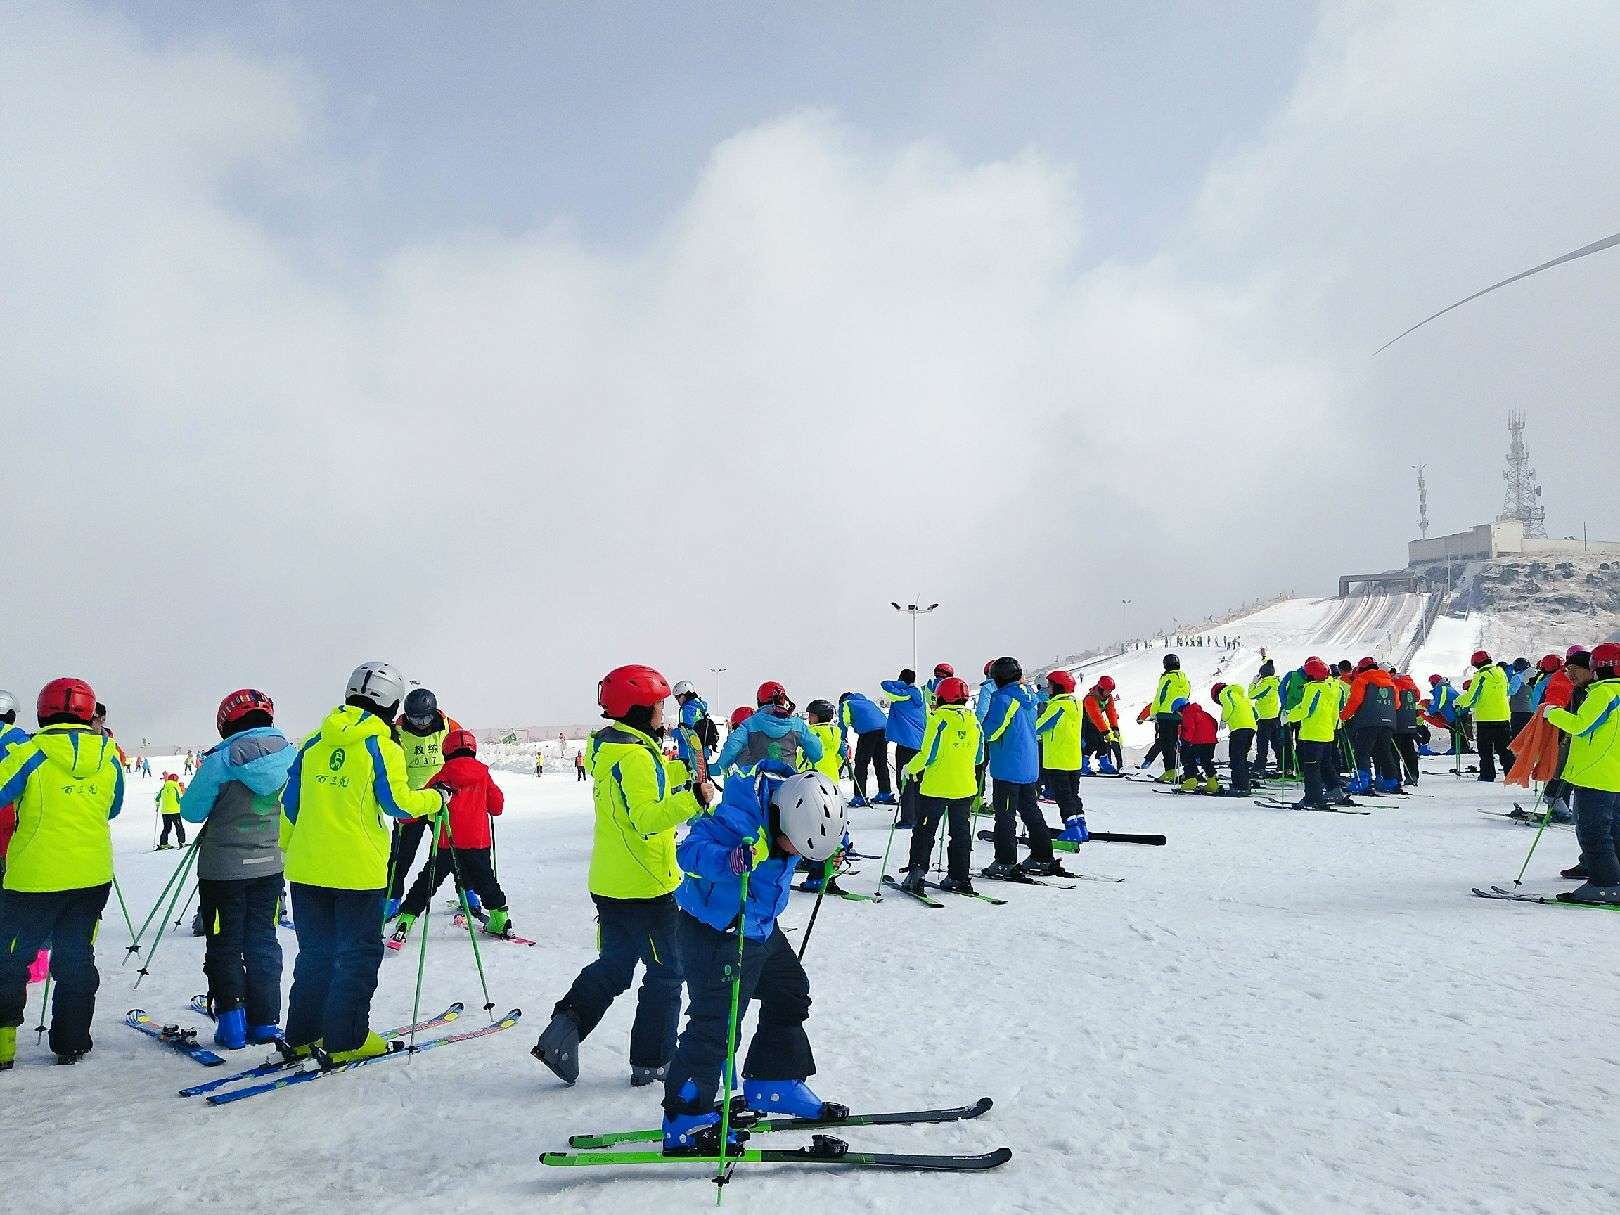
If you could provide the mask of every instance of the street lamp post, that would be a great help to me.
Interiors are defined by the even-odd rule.
[[[724,667],[707,668],[715,675],[714,697],[717,710],[723,714],[726,714],[721,693],[721,676],[729,669]]]
[[[1129,630],[1128,619],[1128,608],[1133,604],[1135,600],[1122,598],[1121,602],[1122,612],[1122,654],[1127,651]]]
[[[911,669],[916,673],[918,660],[917,641],[917,621],[919,616],[933,612],[941,605],[934,603],[924,606],[915,602],[904,605],[898,602],[891,601],[891,605],[896,611],[906,613],[910,618],[911,623],[912,659]]]

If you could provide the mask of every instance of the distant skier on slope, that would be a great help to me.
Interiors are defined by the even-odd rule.
[[[154,799],[156,811],[160,817],[162,826],[158,849],[165,849],[171,847],[168,841],[172,830],[177,837],[177,846],[183,846],[186,842],[186,835],[180,813],[181,799],[186,789],[181,783],[179,775],[171,772],[166,772]]]
[[[823,1118],[829,1109],[805,1082],[817,1071],[805,1024],[812,1003],[808,976],[776,920],[788,903],[798,857],[824,862],[835,857],[846,826],[843,800],[834,786],[821,772],[798,772],[774,759],[764,759],[749,776],[728,781],[715,812],[697,819],[676,851],[684,877],[677,890],[679,951],[688,993],[687,1021],[670,1062],[664,1092],[663,1145],[669,1155],[714,1155],[721,1147],[716,1097],[725,1067],[734,983],[739,1021],[752,1000],[759,1000],[758,1023],[741,1067],[743,1103],[751,1110],[794,1117]]]
[[[683,766],[667,758],[657,743],[664,732],[664,702],[671,692],[662,674],[650,667],[634,664],[613,669],[598,684],[598,704],[607,723],[586,742],[585,762],[592,774],[596,824],[587,886],[598,914],[597,958],[582,969],[553,1010],[552,1018],[531,1053],[565,1083],[574,1084],[579,1074],[579,1044],[593,1032],[615,999],[631,986],[638,962],[645,967],[628,1049],[632,1085],[645,1086],[663,1078],[674,1049],[681,994],[681,962],[674,893],[682,878],[675,850],[675,829],[702,813],[715,794],[712,783],[693,786]]]

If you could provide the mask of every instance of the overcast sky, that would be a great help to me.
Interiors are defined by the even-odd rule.
[[[1507,410],[1524,409],[1553,533],[1620,537],[1611,461],[1620,432],[1620,253],[1600,254],[1496,293],[1369,357],[1393,333],[1477,287],[1620,229],[1619,7],[1611,3],[1050,4],[37,4],[0,6],[0,419],[5,458],[0,683],[26,699],[66,671],[91,679],[125,736],[206,742],[219,696],[246,683],[271,692],[290,732],[311,729],[360,659],[393,660],[468,724],[587,722],[601,672],[637,660],[713,689],[708,667],[727,666],[722,710],[771,676],[804,701],[891,676],[910,653],[892,598],[935,600],[920,657],[972,670],[1003,651],[1031,662],[1282,590],[1328,595],[1338,574],[1401,565],[1417,512],[1411,464],[1427,462],[1435,530],[1463,529],[1499,511]]]

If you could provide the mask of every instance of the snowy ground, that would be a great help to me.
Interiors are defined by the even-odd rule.
[[[1010,906],[827,903],[808,951],[821,1094],[864,1109],[956,1103],[992,1094],[997,1108],[972,1124],[845,1131],[861,1147],[928,1150],[1015,1149],[1012,1164],[982,1177],[759,1170],[737,1177],[725,1201],[736,1212],[785,1209],[1182,1212],[1600,1211],[1620,1208],[1620,1152],[1612,1097],[1620,1082],[1613,1014],[1620,1005],[1620,917],[1602,911],[1486,903],[1467,894],[1472,883],[1511,882],[1534,833],[1476,812],[1526,795],[1442,777],[1405,806],[1365,818],[1260,810],[1245,803],[1156,795],[1149,786],[1092,780],[1084,786],[1093,829],[1165,832],[1167,848],[1094,843],[1069,863],[1128,880],[1061,891],[995,886]],[[104,972],[93,1056],[60,1070],[25,1031],[17,1069],[5,1078],[4,1156],[28,1211],[308,1210],[340,1203],[346,1212],[710,1210],[714,1188],[691,1168],[544,1170],[535,1158],[574,1131],[655,1124],[657,1094],[627,1087],[628,997],[587,1044],[579,1086],[565,1090],[526,1055],[553,1002],[592,954],[593,924],[584,884],[590,837],[588,786],[567,777],[510,775],[498,857],[519,930],[543,942],[533,950],[488,941],[484,955],[494,1001],[526,1011],[519,1030],[217,1109],[172,1094],[210,1074],[120,1025],[123,1010],[141,1004],[161,1019],[193,1021],[184,1004],[201,988],[201,944],[183,931],[164,938],[150,977],[132,994],[133,966],[118,965],[128,936],[114,906],[99,943]],[[151,852],[153,782],[136,780],[115,831],[119,872],[137,924],[180,854]],[[435,913],[423,1005],[482,1004],[468,941]],[[416,960],[389,956],[374,1007],[378,1025],[409,1019]],[[1551,890],[1576,849],[1567,828],[1542,840],[1526,883]],[[888,820],[860,810],[855,828],[862,851],[881,851]],[[865,861],[852,887],[874,886],[878,862]],[[799,895],[788,920],[802,926],[812,900]]]

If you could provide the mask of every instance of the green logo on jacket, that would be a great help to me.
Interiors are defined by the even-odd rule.
[[[339,747],[334,749],[329,757],[328,764],[329,770],[333,772],[337,772],[341,770],[345,764],[346,760],[346,753],[343,748]]]

